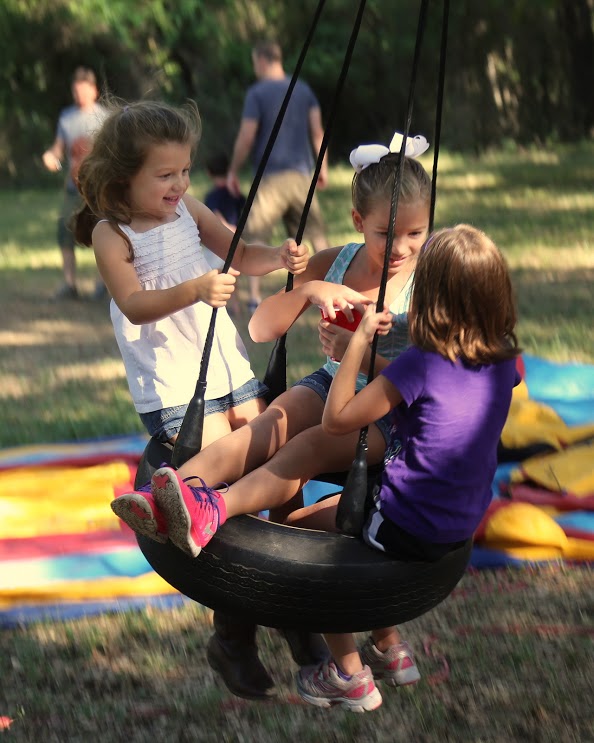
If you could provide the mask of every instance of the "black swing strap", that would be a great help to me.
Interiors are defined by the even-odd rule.
[[[434,228],[434,219],[436,198],[439,151],[440,147],[444,92],[445,86],[445,75],[447,52],[449,9],[450,4],[449,0],[444,0],[443,6],[440,51],[439,71],[436,101],[436,113],[434,131],[434,151],[432,177],[432,184],[430,210],[429,232],[431,233]]]
[[[349,69],[358,35],[360,30],[366,0],[361,0],[346,50],[342,66],[337,82],[316,164],[296,234],[295,239],[297,243],[301,243],[305,229],[309,212],[314,196],[316,186],[333,128],[340,99]],[[286,333],[276,341],[272,350],[264,378],[264,382],[269,390],[266,402],[270,403],[287,389],[286,377],[287,358],[286,347]],[[293,289],[293,275],[289,272],[287,277],[286,288],[287,293]]]
[[[336,525],[342,532],[351,535],[359,535],[362,529],[365,515],[365,501],[367,493],[367,440],[368,426],[361,429],[354,459],[342,492],[337,510]],[[426,23],[428,0],[421,0],[408,97],[406,119],[399,159],[395,175],[391,197],[390,212],[383,267],[377,302],[377,307],[383,307],[385,298],[391,249],[393,243],[395,222],[402,179],[404,156],[412,118],[414,97],[420,54]],[[372,342],[368,376],[368,383],[373,380],[378,338],[377,333]]]
[[[200,366],[199,375],[193,397],[190,401],[172,453],[172,466],[178,468],[201,450],[204,415],[204,398],[206,387],[206,378],[214,337],[217,308],[213,308]],[[228,272],[247,221],[249,213],[285,115],[294,88],[296,84],[326,0],[319,0],[317,8],[295,67],[288,87],[274,124],[238,221],[222,271]]]

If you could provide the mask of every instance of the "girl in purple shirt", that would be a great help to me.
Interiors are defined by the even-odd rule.
[[[515,360],[520,352],[515,334],[516,311],[510,278],[505,260],[493,242],[482,232],[465,224],[436,232],[422,250],[417,263],[409,316],[411,346],[392,362],[371,382],[355,395],[355,381],[364,354],[375,333],[386,334],[390,324],[390,313],[369,307],[351,340],[334,378],[324,410],[322,424],[325,431],[336,436],[357,430],[392,411],[395,437],[399,440],[369,501],[369,515],[362,535],[368,545],[403,560],[436,560],[471,537],[489,504],[499,438],[509,410],[513,387],[519,382]],[[406,683],[407,668],[403,668],[400,637],[395,627],[374,630],[359,652],[352,634],[325,634],[332,658],[319,666],[300,670],[297,690],[306,701],[324,708],[338,703],[356,711],[375,710],[382,701],[373,679],[393,685]],[[334,525],[339,495],[292,514],[291,524],[330,529]]]

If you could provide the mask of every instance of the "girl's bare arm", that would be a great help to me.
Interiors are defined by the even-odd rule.
[[[157,321],[191,305],[198,301],[204,301],[214,307],[224,306],[232,294],[236,280],[235,276],[230,274],[220,274],[215,270],[196,278],[164,290],[143,290],[138,279],[135,269],[129,259],[129,249],[124,238],[115,231],[113,227],[106,222],[102,222],[95,227],[92,238],[92,243],[99,272],[116,304],[132,324],[144,324]]]
[[[371,307],[367,310],[361,323],[354,333],[344,356],[333,380],[324,409],[322,425],[326,432],[333,435],[339,435],[355,431],[377,420],[391,411],[403,399],[394,385],[383,376],[378,376],[361,391],[355,395],[356,379],[365,355],[376,331],[386,332],[391,323],[389,312],[375,313],[375,308]]]
[[[250,335],[255,342],[267,342],[282,336],[302,313],[312,304],[324,309],[331,318],[335,318],[335,309],[339,308],[350,314],[349,305],[364,307],[372,300],[345,285],[323,281],[341,247],[325,249],[312,257],[305,272],[295,277],[293,290],[289,292],[282,291],[266,299],[261,303],[252,317],[249,326]]]

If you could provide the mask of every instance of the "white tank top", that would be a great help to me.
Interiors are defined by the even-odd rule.
[[[112,299],[110,313],[116,338],[124,363],[130,391],[136,409],[140,414],[187,404],[193,395],[199,374],[205,340],[213,309],[202,301],[155,322],[141,325],[131,324]],[[132,242],[134,257],[133,264],[143,290],[170,288],[190,279],[199,277],[211,270],[200,239],[197,224],[181,200],[177,208],[178,219],[142,233],[135,233],[128,225],[119,225]],[[205,399],[214,399],[227,395],[254,377],[244,344],[226,310],[222,307],[217,313],[214,338],[208,367]]]

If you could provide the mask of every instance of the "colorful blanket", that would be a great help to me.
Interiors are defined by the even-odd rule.
[[[527,355],[524,359],[525,372],[524,383],[516,390],[501,442],[505,458],[513,461],[499,467],[494,484],[494,499],[475,536],[472,564],[479,568],[548,560],[594,562],[594,366],[583,364],[558,364]]]
[[[84,442],[18,447],[0,451],[0,628],[42,619],[67,619],[93,613],[122,610],[152,604],[170,606],[187,600],[153,572],[139,549],[133,533],[113,515],[108,503],[119,493],[131,488],[147,437],[136,435]],[[594,366],[579,364],[559,364],[524,356],[525,384],[518,389],[502,439],[502,460],[493,483],[494,500],[475,536],[472,565],[478,569],[546,560],[594,561]],[[305,489],[306,502],[312,502],[339,487],[312,481]]]
[[[111,513],[109,504],[115,495],[131,488],[138,463],[147,441],[146,437],[130,436],[82,443],[19,447],[0,452],[0,626],[12,626],[33,620],[71,618],[85,614],[119,610],[154,603],[166,605],[182,601],[183,597],[153,571],[139,549],[134,534]]]

